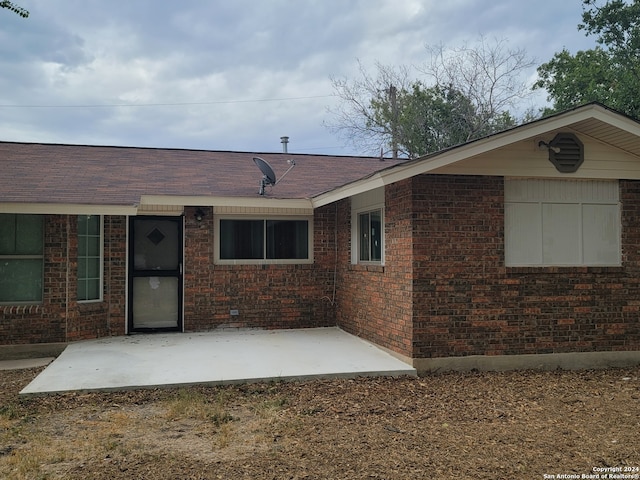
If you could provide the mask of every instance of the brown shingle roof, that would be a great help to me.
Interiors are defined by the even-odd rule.
[[[273,198],[298,199],[309,198],[370,175],[399,162],[388,159],[382,163],[379,158],[275,153],[251,153],[193,150],[45,144],[0,142],[0,202],[89,204],[98,205],[131,205],[139,203],[141,195],[163,195],[233,197],[256,197],[262,175],[252,160],[253,156],[258,156],[270,163],[278,178],[289,168],[287,160],[294,159],[297,165],[276,187],[266,189],[266,196]]]

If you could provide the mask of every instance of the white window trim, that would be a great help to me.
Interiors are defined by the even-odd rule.
[[[16,255],[0,255],[0,259],[15,260],[35,260],[39,259],[42,263],[42,287],[40,295],[40,300],[20,301],[10,301],[0,302],[0,305],[40,305],[44,303],[45,279],[45,248],[46,226],[46,217],[42,215],[43,235],[41,240],[42,242],[42,254],[38,255],[33,255],[29,254],[23,255],[22,254]],[[15,214],[18,215],[30,215],[28,214]]]
[[[280,265],[314,264],[314,220],[313,216],[294,215],[257,215],[225,214],[215,216],[214,247],[214,264],[221,265],[265,265],[269,264]],[[306,259],[242,259],[232,260],[220,258],[220,224],[221,220],[302,220],[307,221],[308,227],[308,247],[309,257]],[[262,241],[266,242],[266,238]]]
[[[104,291],[104,217],[101,215],[94,215],[99,216],[100,220],[100,227],[99,231],[100,235],[100,247],[99,284],[99,298],[95,299],[82,300],[78,300],[78,304],[83,304],[98,303],[103,301]],[[86,216],[95,216],[93,215],[83,215]],[[77,282],[79,282],[79,278],[77,278]],[[77,233],[79,239],[79,233]]]
[[[357,264],[366,265],[385,265],[385,214],[384,203],[377,203],[352,210],[351,229],[351,263],[355,265]],[[363,261],[359,259],[360,246],[359,223],[359,215],[380,210],[381,216],[381,257],[380,261]]]

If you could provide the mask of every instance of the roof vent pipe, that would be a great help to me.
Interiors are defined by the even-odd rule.
[[[281,137],[280,137],[282,145],[283,145],[283,153],[288,153],[288,149],[289,137],[287,136],[283,136]]]

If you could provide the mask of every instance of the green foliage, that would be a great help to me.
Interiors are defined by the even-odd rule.
[[[560,111],[590,102],[597,101],[640,120],[640,0],[629,3],[622,0],[613,0],[600,7],[595,0],[583,0],[583,23],[577,27],[588,35],[594,35],[598,44],[595,48],[571,55],[566,49],[558,53],[548,62],[538,67],[539,78],[533,88],[545,88],[554,108],[548,109],[546,113]]]
[[[615,101],[615,92],[613,88],[616,76],[612,77],[614,70],[611,64],[612,60],[607,52],[600,47],[591,50],[580,51],[575,55],[571,55],[566,49],[555,55],[553,59],[538,68],[539,80],[535,83],[534,88],[545,88],[554,104],[548,113],[555,111],[562,111],[589,102],[595,101],[612,106]]]
[[[368,121],[368,126],[381,125],[395,125],[391,141],[395,141],[400,152],[409,158],[415,158],[422,155],[442,150],[514,126],[516,122],[507,111],[499,112],[483,112],[462,92],[451,86],[433,86],[427,87],[417,80],[407,89],[396,90],[393,102],[388,97],[388,90],[371,99],[372,116]]]
[[[29,16],[29,12],[25,9],[17,5],[10,1],[4,0],[0,0],[0,8],[1,8],[7,9],[15,13],[24,18],[26,18]]]
[[[629,59],[636,58],[640,50],[640,1],[634,0],[631,4],[621,0],[610,0],[603,7],[598,7],[596,0],[583,0],[583,23],[579,25],[579,29],[586,31],[587,35],[598,35],[597,42],[607,47],[618,54]]]

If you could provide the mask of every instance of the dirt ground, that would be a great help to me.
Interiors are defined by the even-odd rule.
[[[0,478],[15,479],[374,479],[498,479],[597,478],[640,478],[640,367],[635,369],[569,372],[452,373],[416,378],[372,378],[307,381],[300,383],[270,383],[110,393],[77,393],[21,399],[17,394],[40,370],[0,371]]]

